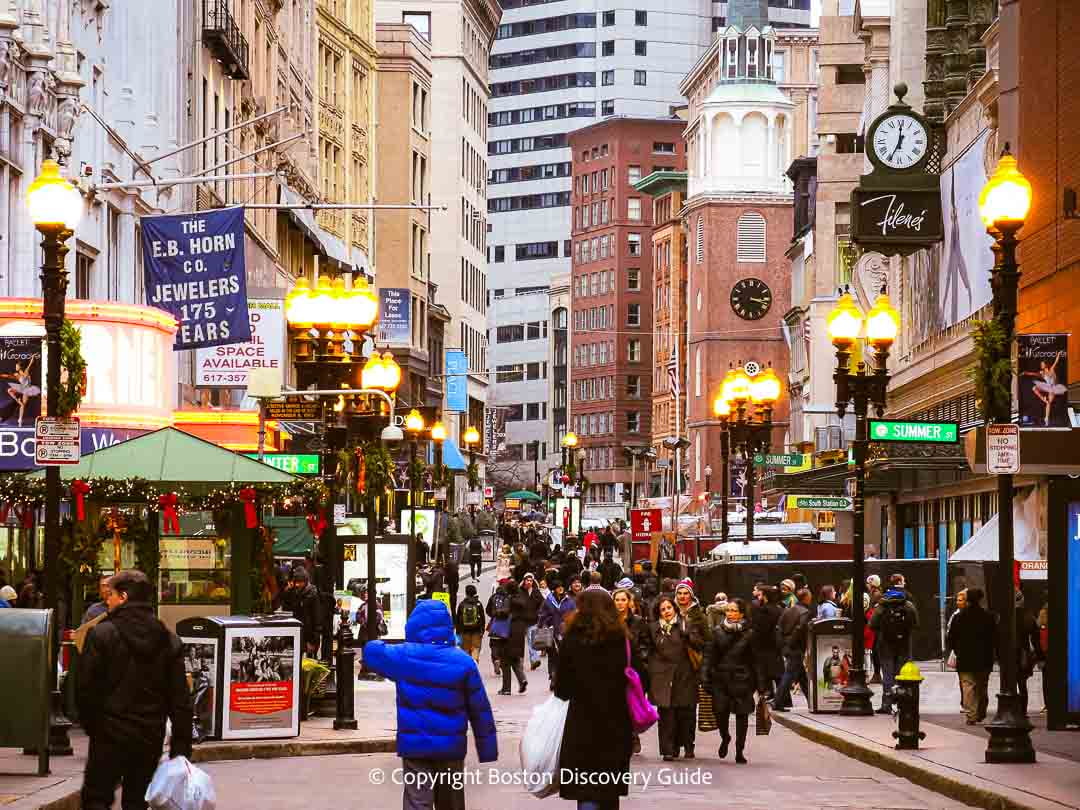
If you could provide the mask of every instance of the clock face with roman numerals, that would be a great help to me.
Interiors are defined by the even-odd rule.
[[[877,122],[871,134],[870,150],[877,163],[887,169],[900,170],[910,169],[922,163],[928,155],[929,139],[927,131],[923,123],[915,116],[903,113],[891,114]]]
[[[731,290],[730,301],[732,308],[737,315],[746,320],[757,320],[763,317],[769,310],[772,303],[772,296],[771,291],[765,282],[757,278],[749,277],[737,281]]]

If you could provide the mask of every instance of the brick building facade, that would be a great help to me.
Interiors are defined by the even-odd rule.
[[[618,502],[628,498],[632,472],[628,448],[647,448],[651,440],[652,341],[652,199],[634,188],[634,184],[651,172],[686,169],[682,119],[611,118],[577,131],[569,138],[572,154],[572,223],[570,427],[579,437],[590,487],[589,502]]]

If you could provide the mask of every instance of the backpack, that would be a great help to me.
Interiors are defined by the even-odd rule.
[[[497,619],[506,619],[510,617],[510,598],[508,594],[498,591],[493,595],[492,608],[492,618]]]
[[[474,631],[483,629],[483,623],[480,606],[478,601],[472,599],[468,599],[462,603],[461,612],[461,625],[463,630]]]
[[[482,539],[478,537],[474,537],[469,542],[469,550],[470,554],[480,556],[483,552],[483,543]]]
[[[911,632],[910,619],[904,602],[887,604],[881,618],[879,633],[884,641],[894,648],[901,647],[907,643]]]

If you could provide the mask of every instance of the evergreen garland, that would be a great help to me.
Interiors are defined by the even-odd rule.
[[[69,417],[78,410],[85,392],[85,382],[87,365],[81,351],[81,331],[73,325],[71,321],[65,319],[61,325],[60,336],[60,359],[63,375],[57,406],[58,417]]]
[[[995,320],[973,322],[972,335],[974,345],[975,364],[968,372],[974,385],[977,402],[983,421],[988,424],[994,421],[997,413],[1005,413],[1010,409],[1012,376],[1011,349],[1004,328]]]

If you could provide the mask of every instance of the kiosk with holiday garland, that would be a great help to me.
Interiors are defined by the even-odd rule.
[[[267,610],[275,592],[271,533],[264,527],[263,512],[268,508],[286,506],[315,515],[325,508],[326,489],[320,480],[302,479],[173,428],[164,428],[84,456],[79,464],[62,469],[69,503],[68,519],[64,521],[62,560],[72,587],[71,625],[82,615],[82,594],[99,576],[124,568],[138,568],[158,584],[157,603],[160,618],[170,627],[190,616],[250,614]],[[44,498],[44,473],[38,472],[23,476],[6,476],[0,482],[0,502],[34,507]]]

